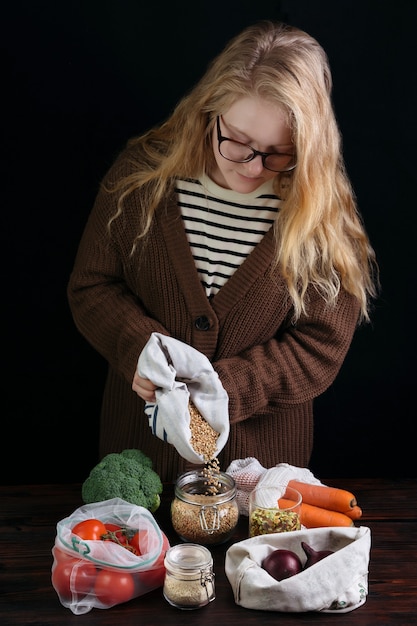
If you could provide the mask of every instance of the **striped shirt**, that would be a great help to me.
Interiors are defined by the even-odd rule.
[[[281,201],[274,193],[272,187],[272,179],[251,193],[243,194],[221,187],[205,176],[198,180],[177,180],[176,190],[186,233],[200,279],[208,297],[215,295],[234,273],[263,237],[275,220]]]

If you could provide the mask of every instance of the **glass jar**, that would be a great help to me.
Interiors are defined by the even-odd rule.
[[[187,610],[196,609],[206,605],[215,599],[215,592],[213,566],[213,559],[208,549],[198,544],[187,543],[177,545],[168,549],[165,556],[164,563],[166,570],[163,588],[163,594],[166,600],[174,607]]]
[[[236,485],[234,479],[228,474],[221,472],[213,472],[208,477],[206,469],[186,472],[179,477],[175,486],[175,497],[171,504],[171,519],[174,530],[182,540],[200,544],[212,545],[224,543],[232,536],[239,520],[239,511],[236,496]]]
[[[302,502],[302,497],[300,492],[295,489],[288,486],[275,483],[274,485],[263,485],[252,490],[249,496],[249,537],[266,534],[293,531],[301,529],[301,523],[300,518]]]

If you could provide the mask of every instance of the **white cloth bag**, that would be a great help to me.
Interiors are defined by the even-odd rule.
[[[226,551],[225,571],[234,593],[235,603],[249,609],[289,612],[299,612],[316,611],[342,613],[352,611],[365,603],[368,592],[368,570],[371,540],[371,533],[367,526],[346,528],[330,527],[269,534],[255,537],[234,544]],[[302,540],[317,550],[333,550],[334,554],[330,555],[296,575],[278,582],[261,567],[262,560],[275,549],[286,549],[295,552],[305,565],[306,556],[301,546]]]
[[[153,434],[174,446],[182,457],[191,463],[200,464],[205,461],[203,456],[195,452],[191,445],[190,416],[188,406],[190,398],[200,413],[213,429],[218,433],[216,456],[220,453],[227,441],[230,429],[228,407],[228,396],[210,362],[205,355],[188,345],[171,337],[153,332],[139,357],[137,370],[139,375],[150,380],[156,385],[156,403],[146,403],[145,410]]]
[[[281,484],[287,486],[290,480],[295,480],[306,483],[318,485],[322,485],[321,481],[315,477],[313,473],[307,468],[302,468],[285,463],[281,463],[269,469],[264,468],[255,457],[247,457],[247,458],[233,460],[226,470],[226,473],[232,476],[235,481],[237,490],[237,500],[239,508],[239,512],[243,515],[248,515],[249,511],[249,496],[251,491],[257,486],[265,486]]]

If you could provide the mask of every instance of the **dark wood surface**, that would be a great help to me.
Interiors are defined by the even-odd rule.
[[[206,607],[193,611],[181,611],[170,606],[162,597],[162,589],[158,589],[124,604],[106,610],[94,609],[85,615],[74,615],[60,604],[58,597],[51,584],[52,547],[54,542],[57,522],[69,515],[82,504],[80,485],[36,485],[0,487],[0,623],[4,626],[18,625],[55,626],[75,625],[130,626],[161,624],[168,626],[190,623],[194,626],[276,624],[283,626],[302,624],[317,624],[328,626],[411,626],[417,623],[417,479],[323,479],[327,484],[345,488],[353,492],[363,510],[361,525],[369,526],[372,534],[369,580],[369,594],[365,604],[351,613],[341,614],[302,613],[294,614],[250,610],[237,606],[234,601],[231,588],[224,572],[224,555],[230,543],[212,548],[216,578],[216,599]],[[162,504],[155,517],[173,545],[179,542],[170,524],[169,511],[173,490],[169,484],[164,491]],[[246,538],[248,518],[242,517],[233,541]]]

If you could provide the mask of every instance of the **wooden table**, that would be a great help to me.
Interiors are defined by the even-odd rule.
[[[303,624],[318,624],[326,626],[411,626],[417,623],[417,479],[340,479],[336,481],[322,479],[326,484],[342,487],[353,492],[364,512],[361,524],[370,527],[372,535],[369,581],[369,594],[365,604],[353,612],[342,614],[301,613],[295,614],[247,610],[235,604],[230,585],[224,573],[224,555],[229,544],[212,548],[216,578],[216,599],[206,607],[193,611],[182,611],[169,605],[162,596],[162,589],[158,589],[124,604],[106,610],[94,609],[85,615],[75,615],[61,605],[51,583],[52,548],[56,532],[56,523],[69,515],[82,504],[80,485],[36,485],[0,487],[0,622],[2,626],[24,626],[28,624],[39,626],[93,625],[108,626],[151,626],[155,624],[168,626],[191,623],[195,626],[222,626],[272,624],[283,626]],[[173,490],[171,485],[167,485],[164,491],[162,504],[155,517],[172,544],[179,543],[170,523],[169,508]],[[246,538],[247,518],[242,517],[233,541]]]

